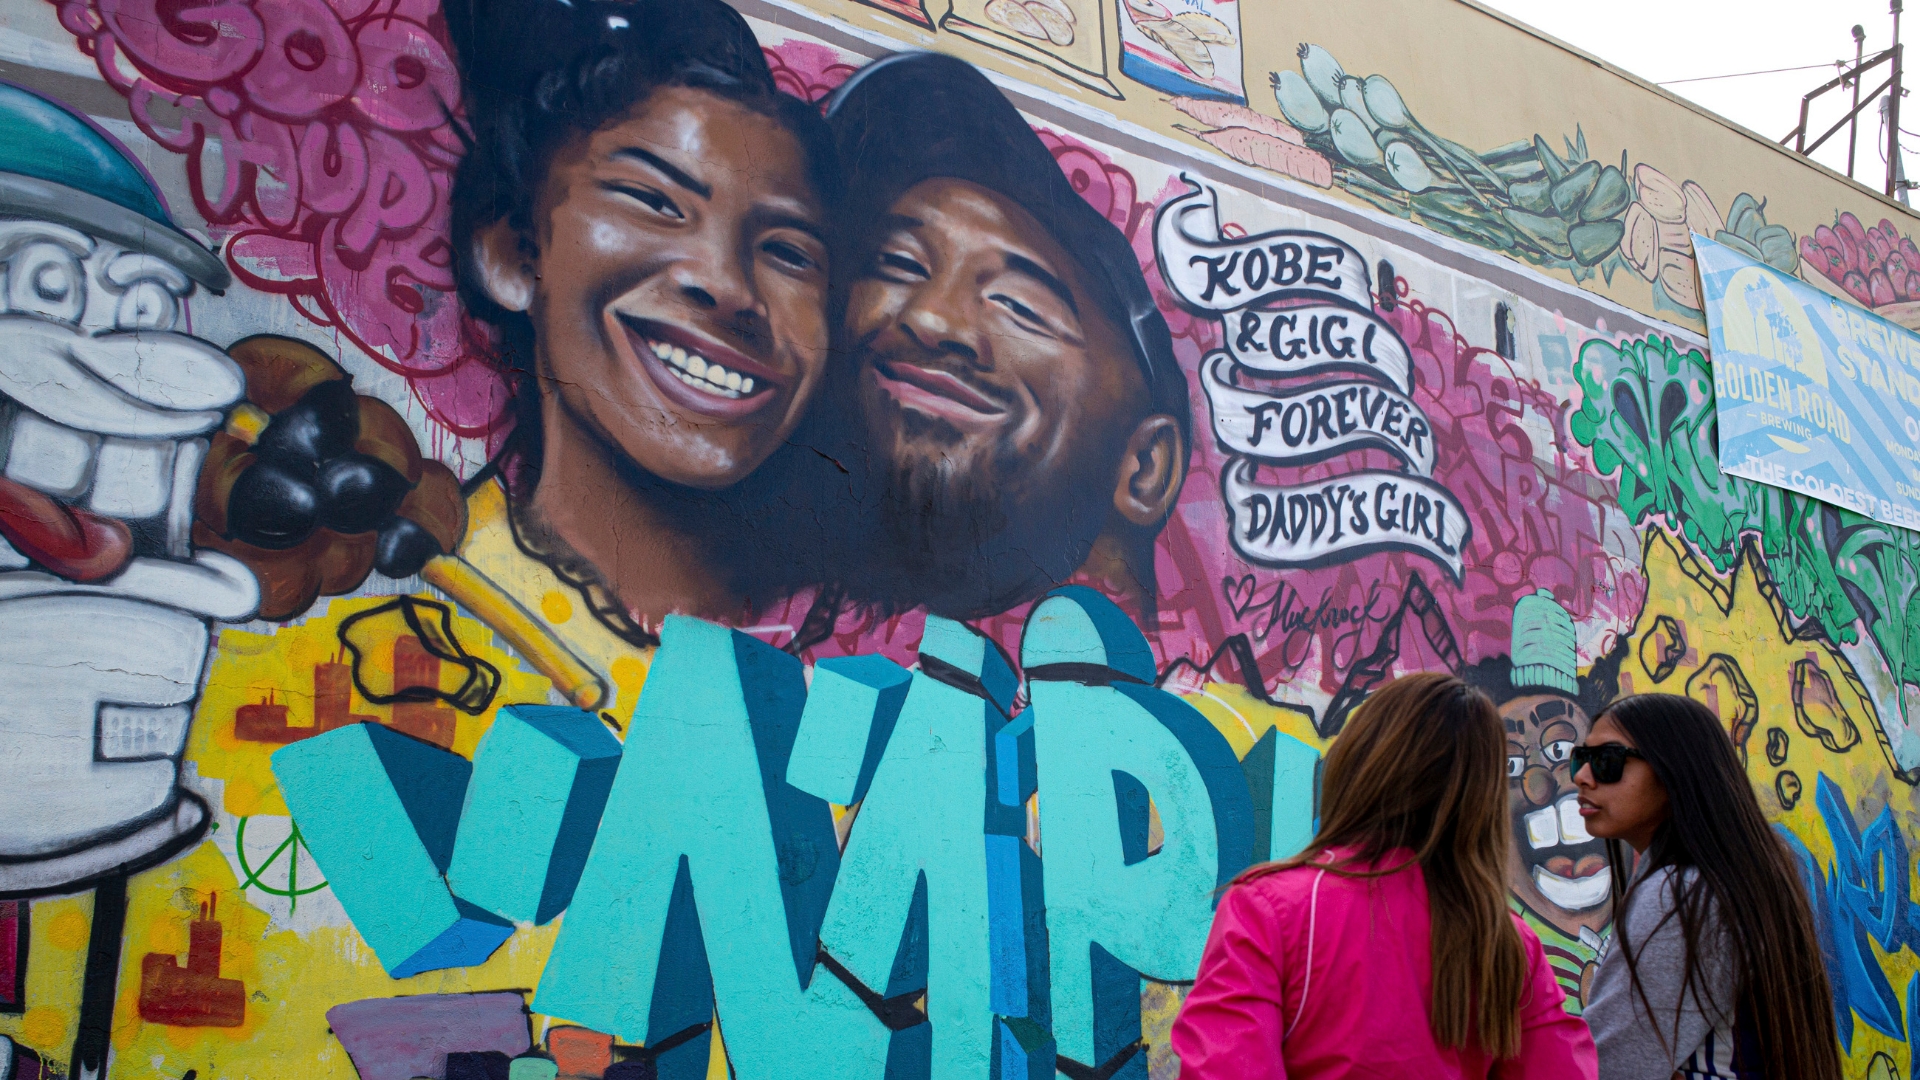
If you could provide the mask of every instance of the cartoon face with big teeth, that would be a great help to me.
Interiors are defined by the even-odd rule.
[[[1517,856],[1511,888],[1529,909],[1573,935],[1582,927],[1597,930],[1605,924],[1610,884],[1604,842],[1588,835],[1578,811],[1577,797],[1568,762],[1570,752],[1586,735],[1591,721],[1579,705],[1562,695],[1534,693],[1515,698],[1500,707],[1508,732],[1508,769],[1510,802]]]
[[[175,227],[144,175],[112,140],[82,117],[18,87],[0,83],[0,685],[16,688],[0,705],[0,894],[31,895],[67,889],[106,873],[148,866],[193,841],[208,821],[205,802],[179,787],[179,760],[206,659],[212,621],[250,618],[259,598],[255,579],[237,560],[191,547],[193,500],[207,439],[245,386],[239,368],[218,348],[184,332],[183,302],[198,288],[223,289],[229,274],[214,254]]]
[[[240,387],[238,369],[214,346],[176,331],[183,301],[194,285],[180,269],[165,259],[50,221],[0,220],[0,263],[6,271],[6,294],[0,306],[0,339],[9,355],[0,368],[0,390],[7,398],[5,476],[0,489],[11,512],[0,512],[0,530],[16,551],[0,555],[0,566],[22,567],[29,559],[59,576],[84,582],[111,576],[135,554],[184,556],[186,538],[173,521],[135,533],[130,526],[164,514],[175,500],[174,475],[199,448],[178,442],[214,427]],[[48,515],[51,502],[63,502],[64,516]],[[184,468],[189,478],[198,461]]]

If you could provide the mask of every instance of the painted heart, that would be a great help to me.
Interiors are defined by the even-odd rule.
[[[1256,582],[1254,575],[1248,573],[1237,580],[1230,577],[1222,579],[1223,594],[1236,618],[1244,616],[1255,600]]]

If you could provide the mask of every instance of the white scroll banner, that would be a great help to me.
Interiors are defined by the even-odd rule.
[[[1278,230],[1240,238],[1221,237],[1215,193],[1182,175],[1191,192],[1165,204],[1156,217],[1155,244],[1161,276],[1187,306],[1200,311],[1223,313],[1293,298],[1338,302],[1360,312],[1371,312],[1373,304],[1367,260],[1353,246],[1326,234],[1302,230]]]
[[[1409,351],[1395,330],[1372,314],[1330,304],[1315,304],[1275,310],[1248,310],[1222,315],[1226,344],[1236,362],[1262,375],[1283,376],[1304,375],[1330,370],[1370,375],[1411,393],[1414,373]]]
[[[1435,457],[1431,425],[1416,402],[1394,390],[1366,382],[1345,381],[1281,392],[1270,392],[1236,386],[1232,380],[1233,358],[1216,350],[1202,361],[1202,386],[1209,403],[1215,436],[1224,450],[1278,464],[1298,466],[1369,446],[1393,452],[1423,477],[1432,475]]]
[[[1221,477],[1228,514],[1232,546],[1248,561],[1268,566],[1309,568],[1351,560],[1378,551],[1411,550],[1441,563],[1459,581],[1463,572],[1462,552],[1471,532],[1469,517],[1451,493],[1429,479],[1399,473],[1364,471],[1305,485],[1283,486],[1257,483],[1255,462],[1242,458],[1229,463]]]

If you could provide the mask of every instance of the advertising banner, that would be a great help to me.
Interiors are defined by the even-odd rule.
[[[1731,247],[1694,236],[1710,333],[1722,470],[1729,473],[1806,494],[1893,525],[1920,529],[1920,336],[1881,317],[1803,283]]]

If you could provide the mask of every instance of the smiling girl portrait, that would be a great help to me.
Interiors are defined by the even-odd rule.
[[[771,587],[761,574],[774,536],[785,573],[807,545],[781,511],[812,454],[786,445],[822,385],[828,358],[831,198],[838,181],[833,148],[817,110],[777,91],[760,48],[742,16],[716,0],[635,3],[483,4],[448,14],[465,75],[470,146],[452,187],[453,233],[463,300],[497,332],[500,356],[516,377],[517,431],[493,470],[504,483],[515,542],[587,597],[594,614],[632,644],[650,644],[659,620],[673,611],[738,622]]]

